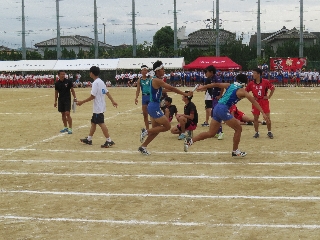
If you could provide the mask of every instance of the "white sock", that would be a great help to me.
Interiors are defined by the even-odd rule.
[[[111,142],[112,141],[110,137],[106,139],[106,141]]]
[[[92,136],[88,136],[87,139],[87,140],[91,141],[92,140]]]

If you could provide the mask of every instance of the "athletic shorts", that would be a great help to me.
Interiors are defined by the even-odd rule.
[[[148,105],[150,101],[150,95],[142,95],[142,105]]]
[[[269,100],[267,99],[259,99],[255,100],[257,101],[264,112],[265,113],[270,113],[269,102]],[[252,104],[252,113],[255,115],[260,115],[260,111],[254,106]]]
[[[185,128],[186,130],[190,130],[191,131],[196,129],[197,125],[198,124],[196,124],[189,119],[188,119],[186,123]],[[177,126],[177,127],[181,132],[181,127],[179,123]]]
[[[163,112],[160,108],[160,103],[156,102],[150,102],[147,107],[148,113],[150,116],[151,117],[155,119],[159,118],[163,116],[164,116]]]
[[[212,100],[212,108],[216,108],[215,107],[218,103],[219,100],[215,98]]]
[[[242,112],[238,110],[238,113],[234,116],[237,120],[242,121],[242,119],[245,114]]]
[[[104,123],[104,114],[102,113],[93,113],[91,121],[91,123],[97,124],[101,124]]]
[[[58,100],[58,111],[61,112],[70,112],[71,106],[71,99],[66,99],[68,100]]]
[[[212,108],[212,100],[205,100],[205,109]]]
[[[223,121],[227,121],[233,118],[232,114],[229,111],[229,110],[228,106],[224,104],[218,103],[214,108],[212,112],[212,118],[216,121],[220,123]]]

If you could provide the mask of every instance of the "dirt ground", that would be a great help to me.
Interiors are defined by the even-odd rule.
[[[319,117],[320,88],[277,88],[271,102],[271,116],[274,139],[268,139],[266,126],[260,126],[260,139],[253,139],[254,126],[243,126],[240,149],[248,153],[247,157],[234,159],[231,155],[233,131],[224,125],[225,139],[220,141],[214,138],[195,143],[187,154],[183,150],[183,142],[169,132],[162,133],[148,146],[151,156],[143,156],[137,150],[140,144],[139,133],[143,123],[140,104],[134,105],[135,88],[110,88],[110,93],[120,106],[115,109],[107,99],[106,124],[116,145],[108,149],[100,149],[105,140],[99,127],[94,135],[92,146],[84,145],[78,139],[88,136],[93,103],[86,103],[73,113],[73,135],[62,134],[58,131],[63,127],[60,115],[54,107],[54,89],[0,89],[0,128],[1,132],[0,157],[0,239],[190,239],[320,239],[320,182]],[[208,130],[200,125],[205,117],[203,93],[196,93],[193,99],[199,111],[199,125],[194,134]],[[238,108],[251,117],[251,105],[246,99],[238,103]],[[180,95],[169,93],[179,112],[183,112],[183,103]],[[75,89],[79,101],[90,96],[90,89]]]

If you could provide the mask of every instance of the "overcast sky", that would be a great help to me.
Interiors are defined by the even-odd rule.
[[[132,0],[97,0],[99,41],[104,41],[104,30],[103,23],[106,23],[106,42],[111,45],[132,44],[131,20],[132,16]],[[56,37],[56,0],[25,0],[26,33],[26,46],[30,47],[36,43]],[[165,26],[173,26],[173,0],[154,0],[150,1],[135,0],[136,8],[136,28],[138,44],[145,41],[152,42],[152,38],[156,31]],[[246,43],[250,35],[256,32],[257,12],[257,0],[220,0],[220,17],[223,29],[234,32],[239,36],[243,31]],[[94,0],[63,0],[59,2],[60,8],[60,19],[61,35],[82,35],[94,38],[93,28],[94,22]],[[275,32],[285,26],[289,29],[300,27],[300,0],[261,0],[261,32]],[[21,30],[22,26],[21,19],[22,11],[21,0],[0,0],[1,5],[0,12],[0,44],[12,48],[19,48],[22,44]],[[213,18],[213,0],[176,0],[178,15],[178,28],[186,25],[186,35],[200,29],[206,28],[205,20]],[[320,7],[319,0],[304,0],[304,20],[305,30],[311,32],[320,32]]]

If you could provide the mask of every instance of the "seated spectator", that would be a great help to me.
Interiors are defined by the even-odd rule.
[[[172,98],[168,97],[167,96],[164,100],[165,106],[164,112],[165,116],[169,119],[169,122],[171,122],[173,118],[173,116],[176,116],[177,114],[177,109],[175,105],[172,105]]]
[[[182,140],[186,138],[187,137],[186,130],[191,131],[195,130],[197,126],[198,120],[198,113],[195,105],[192,101],[191,103],[192,96],[187,96],[189,97],[182,96],[182,99],[185,103],[184,110],[184,114],[176,114],[177,122],[178,120],[179,124],[171,129],[171,133],[174,134],[179,134],[178,140]],[[185,91],[186,94],[190,91]]]

